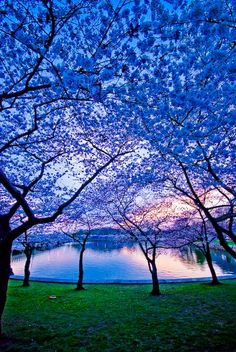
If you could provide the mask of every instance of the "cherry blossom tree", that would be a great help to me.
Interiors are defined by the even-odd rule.
[[[235,71],[234,55],[236,48],[233,33],[235,29],[235,4],[233,0],[221,1],[200,0],[196,3],[182,0],[169,0],[169,6],[154,0],[94,0],[32,1],[1,1],[0,12],[1,25],[0,30],[1,43],[0,76],[1,87],[0,98],[1,121],[0,158],[0,190],[2,202],[0,218],[0,318],[5,307],[12,241],[34,226],[54,221],[78,198],[88,185],[112,172],[114,162],[121,165],[127,153],[134,150],[133,141],[137,144],[145,141],[151,146],[148,156],[147,174],[155,180],[161,176],[174,191],[190,197],[211,223],[222,245],[235,257],[235,250],[227,243],[227,236],[235,242],[233,223],[235,215],[235,178],[233,173],[235,122],[233,115],[235,108],[233,75]],[[223,196],[225,200],[220,204],[204,207],[201,200],[202,191],[209,192],[215,191]],[[132,170],[143,167],[137,158]],[[19,216],[24,218],[23,224],[16,221]],[[151,165],[157,165],[154,171],[148,169]],[[138,178],[137,171],[133,178]]]
[[[140,185],[129,185],[124,178],[124,181],[112,185],[109,191],[109,197],[107,198],[105,207],[108,213],[114,222],[118,226],[127,233],[128,237],[135,241],[139,246],[147,262],[152,280],[152,289],[151,294],[158,297],[161,293],[160,290],[157,265],[158,259],[158,255],[165,249],[181,247],[187,244],[185,237],[183,242],[179,235],[181,229],[171,229],[176,219],[175,213],[173,214],[170,202],[163,198],[158,200],[154,198],[150,188],[140,187]]]
[[[150,104],[144,109],[140,123],[147,138],[150,142],[153,156],[152,160],[153,180],[162,174],[173,195],[181,194],[189,198],[198,208],[213,227],[223,248],[236,258],[235,249],[228,240],[236,245],[235,228],[235,132],[235,52],[235,1],[200,1],[185,4],[184,11],[175,14],[175,21],[169,22],[169,26],[160,30],[160,38],[166,35],[167,47],[161,46],[152,54],[156,59],[156,72],[158,76],[155,87],[156,93],[156,100],[150,98]],[[208,202],[203,202],[207,194]]]
[[[26,259],[24,267],[24,274],[23,287],[27,287],[31,284],[29,284],[30,274],[30,267],[33,251],[36,247],[35,244],[30,241],[27,232],[25,232],[23,242],[22,240],[22,244],[24,248],[24,253],[26,257]]]
[[[1,160],[0,177],[0,188],[2,204],[0,218],[0,319],[2,315],[6,300],[12,241],[36,225],[54,222],[72,202],[76,200],[84,189],[116,161],[121,162],[129,151],[131,141],[127,131],[128,122],[122,112],[129,109],[127,103],[127,96],[137,86],[138,74],[147,70],[143,52],[138,49],[145,35],[144,14],[148,12],[148,2],[121,0],[116,2],[91,0],[70,0],[56,1],[50,0],[32,1],[9,0],[0,2],[0,13],[1,25],[0,29],[1,45],[0,74],[1,88],[0,97],[1,123],[0,156]],[[22,224],[17,221],[20,215],[24,220]]]
[[[235,258],[236,258],[235,250],[228,240],[231,240],[235,245],[235,199],[232,193],[227,192],[227,190],[208,178],[208,185],[206,185],[207,175],[205,173],[197,174],[197,170],[191,170],[181,162],[181,176],[177,181],[176,177],[168,177],[168,179],[177,193],[189,198],[198,208],[204,215],[211,224],[214,229],[223,248]],[[206,197],[208,198],[208,202],[203,202]]]
[[[89,238],[91,234],[91,227],[89,222],[87,222],[87,227],[89,227],[85,230],[82,230],[78,228],[76,232],[64,232],[69,238],[73,240],[74,243],[78,243],[80,247],[79,258],[79,270],[77,284],[75,289],[79,291],[84,290],[83,282],[84,276],[84,253],[86,249],[86,245]],[[84,227],[84,222],[83,225]]]
[[[212,227],[211,225],[210,227],[208,222],[200,210],[198,211],[201,221],[198,220],[198,221],[192,224],[192,228],[195,232],[194,237],[194,241],[192,242],[192,246],[198,249],[199,249],[206,259],[209,268],[211,273],[212,279],[211,284],[214,285],[219,285],[220,283],[217,277],[214,267],[211,252],[211,246],[212,242],[216,240],[216,234],[214,230],[212,232]]]
[[[218,279],[214,268],[211,251],[212,249],[212,243],[216,241],[217,236],[214,230],[209,222],[204,215],[199,209],[190,210],[190,208],[187,212],[178,218],[173,226],[172,232],[174,228],[178,234],[178,240],[185,241],[187,245],[180,248],[187,249],[192,249],[200,251],[206,259],[212,278],[211,285],[219,285],[220,283]]]
[[[60,226],[63,232],[67,236],[75,243],[79,244],[80,248],[79,255],[79,263],[78,278],[76,288],[79,291],[84,290],[83,282],[84,278],[84,252],[85,252],[87,243],[90,238],[93,229],[101,227],[103,223],[102,219],[96,206],[94,199],[93,187],[89,186],[85,191],[80,199],[80,204],[75,202],[67,211],[64,218],[60,220]]]
[[[35,226],[27,231],[25,233],[18,237],[15,244],[18,246],[21,246],[26,257],[24,268],[24,272],[23,287],[27,287],[30,286],[30,268],[32,257],[35,251],[41,251],[58,246],[62,245],[67,241],[67,237],[54,232],[56,231],[52,226],[44,224],[42,225]]]

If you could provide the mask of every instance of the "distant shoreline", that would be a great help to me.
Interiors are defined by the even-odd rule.
[[[95,280],[91,282],[84,282],[85,286],[87,284],[91,285],[96,284],[119,284],[130,285],[151,284],[153,280],[109,280],[97,281]],[[160,284],[179,283],[183,283],[204,282],[208,282],[212,280],[212,277],[200,277],[198,278],[187,278],[165,279],[159,279]],[[35,282],[51,283],[72,284],[76,284],[77,280],[56,279],[50,278],[42,278],[32,277],[31,276],[30,281]],[[219,281],[220,280],[231,280],[236,279],[236,274],[231,274],[233,275],[226,275],[218,276]],[[16,275],[9,278],[12,280],[16,280],[19,281],[25,279],[23,278],[25,277]]]

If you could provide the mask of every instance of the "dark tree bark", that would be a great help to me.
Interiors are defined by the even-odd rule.
[[[228,244],[224,237],[224,234],[222,230],[218,224],[216,222],[212,221],[212,224],[217,234],[220,244],[225,250],[226,251],[235,259],[236,259],[236,251],[232,248]]]
[[[76,290],[84,290],[83,283],[84,272],[83,267],[83,258],[85,249],[86,241],[83,241],[82,246],[81,244],[81,249],[79,259],[79,273],[78,280],[76,288]]]
[[[4,216],[0,216],[0,339],[2,335],[2,317],[6,302],[9,277],[11,270],[10,264],[11,260],[12,241],[8,240],[7,238],[8,234],[10,231],[9,220],[8,218]]]
[[[236,237],[233,230],[232,222],[236,214],[225,214],[217,219],[211,213],[210,209],[205,206],[194,187],[194,185],[191,180],[189,175],[187,167],[178,159],[180,165],[182,169],[190,191],[191,195],[187,193],[180,187],[178,187],[174,182],[174,188],[182,192],[186,197],[186,195],[194,202],[198,209],[204,213],[206,217],[212,225],[216,233],[221,245],[232,257],[236,259],[236,251],[228,244],[226,238],[225,240],[225,235],[228,235],[232,241],[236,244]],[[225,220],[230,219],[230,224],[227,230],[220,225],[220,218]],[[227,187],[226,189],[229,193],[234,194],[233,190]],[[216,180],[216,176],[213,175]],[[209,158],[207,161],[209,162]],[[211,171],[212,173],[212,168]]]
[[[214,285],[219,285],[220,283],[218,279],[214,268],[211,254],[208,242],[207,244],[207,247],[205,252],[205,256],[211,273],[212,279],[212,280],[211,284]]]
[[[26,256],[26,260],[24,270],[24,276],[23,287],[27,287],[29,286],[30,270],[29,271],[31,260],[33,249],[30,245],[26,245],[24,252]]]
[[[161,294],[160,289],[159,281],[158,277],[156,264],[155,261],[151,261],[150,264],[152,279],[152,288],[151,295],[155,296],[159,296]]]

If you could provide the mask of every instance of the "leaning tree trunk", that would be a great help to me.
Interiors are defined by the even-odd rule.
[[[236,251],[229,245],[228,244],[225,238],[222,230],[216,221],[211,220],[213,219],[208,219],[212,222],[212,224],[215,230],[221,246],[225,249],[225,251],[229,253],[235,260],[236,258]]]
[[[220,283],[217,277],[213,264],[211,253],[209,246],[209,244],[207,244],[207,246],[205,254],[206,259],[211,273],[212,279],[211,284],[214,285],[219,285]]]
[[[79,261],[79,274],[77,283],[76,290],[84,290],[83,283],[84,272],[83,267],[83,257],[85,249],[85,244],[83,244],[80,252]]]
[[[0,242],[0,338],[2,335],[2,317],[6,302],[9,277],[11,270],[10,266],[11,256],[12,242],[10,241],[5,241],[7,240]]]
[[[26,246],[24,252],[26,256],[26,260],[24,270],[24,276],[23,287],[27,287],[29,286],[30,270],[29,271],[31,260],[33,250],[31,246]]]
[[[161,294],[160,290],[159,281],[158,277],[156,264],[155,261],[151,261],[150,265],[151,267],[152,283],[152,288],[151,295],[155,296],[159,296]]]

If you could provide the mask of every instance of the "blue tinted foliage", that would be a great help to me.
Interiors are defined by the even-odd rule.
[[[192,2],[183,0],[87,1],[72,0],[54,1],[25,1],[23,6],[21,1],[1,1],[0,12],[1,19],[0,102],[1,137],[0,142],[1,172],[1,190],[8,201],[6,210],[15,223],[12,238],[17,237],[24,228],[19,226],[21,217],[28,228],[41,221],[55,220],[97,176],[102,185],[102,180],[129,166],[129,177],[144,184],[161,178],[163,190],[168,185],[169,192],[192,192],[191,181],[199,194],[213,189],[222,193],[225,203],[234,205],[232,189],[235,185],[235,49],[235,1],[201,0]],[[185,179],[188,170],[191,182]]]

